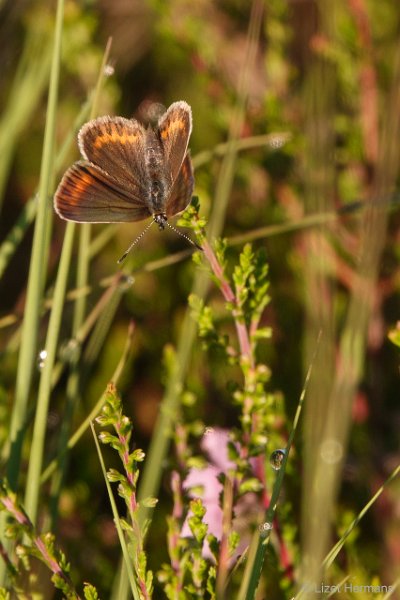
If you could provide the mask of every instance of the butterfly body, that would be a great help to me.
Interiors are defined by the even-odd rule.
[[[184,210],[191,200],[194,184],[193,170],[188,149],[188,144],[192,127],[191,107],[185,102],[180,101],[172,104],[159,120],[156,128],[144,128],[137,120],[120,117],[101,117],[85,124],[78,134],[79,146],[83,159],[75,163],[68,169],[59,185],[54,198],[54,208],[61,218],[77,222],[95,222],[104,223],[138,221],[152,216],[160,229],[164,228],[168,218]]]
[[[172,187],[172,177],[164,167],[164,152],[161,141],[152,128],[147,128],[146,133],[145,160],[147,175],[147,180],[149,184],[148,195],[148,204],[151,214],[155,215],[160,213],[164,214],[163,209],[165,210],[165,205]]]

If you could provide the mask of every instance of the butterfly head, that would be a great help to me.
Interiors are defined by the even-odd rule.
[[[167,217],[164,213],[161,213],[153,215],[154,221],[158,226],[159,228],[159,230],[164,230],[167,223]]]

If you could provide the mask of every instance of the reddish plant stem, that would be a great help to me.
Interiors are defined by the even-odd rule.
[[[223,511],[222,534],[219,553],[218,564],[218,571],[216,585],[217,597],[224,597],[229,567],[229,536],[232,526],[233,494],[233,485],[228,476],[225,481],[223,501]]]
[[[209,263],[218,283],[225,300],[237,306],[237,299],[228,281],[225,276],[223,269],[210,245],[206,239],[203,240],[203,248],[204,254]],[[233,314],[239,342],[240,352],[243,357],[248,359],[251,368],[254,368],[254,363],[248,331],[245,324],[241,319],[238,311],[234,309]]]
[[[121,429],[120,423],[117,423],[115,427],[119,439],[124,449],[121,455],[121,457],[126,475],[129,482],[131,486],[132,492],[130,495],[130,506],[129,508],[131,515],[132,520],[134,520],[133,515],[134,512],[137,507],[136,496],[134,489],[134,481],[133,474],[129,466],[129,450],[127,440],[125,436],[120,433]]]
[[[176,553],[178,546],[180,537],[176,531],[168,536],[168,548],[171,561],[171,565],[176,575],[177,579],[176,593],[178,594],[182,591],[184,576],[179,558],[176,557]],[[183,493],[181,477],[177,471],[173,471],[171,475],[171,486],[173,493],[173,501],[174,501],[172,518],[177,525],[182,520],[183,512],[183,504],[182,497]]]
[[[203,244],[203,250],[206,257],[217,280],[222,293],[226,301],[229,302],[236,303],[236,299],[232,289],[228,281],[225,276],[223,269],[210,245],[206,239],[204,239]]]
[[[372,57],[372,43],[370,23],[368,12],[365,4],[365,0],[349,0],[348,4],[354,18],[363,52],[363,61],[361,66],[359,75],[360,85],[360,97],[361,125],[363,134],[364,148],[365,153],[372,165],[376,164],[378,156],[379,135],[378,120],[378,105],[377,82],[376,70],[373,64]]]
[[[66,583],[77,600],[80,600],[80,597],[75,590],[72,582],[68,575],[63,570],[54,556],[49,553],[46,544],[41,537],[35,534],[35,530],[33,524],[24,511],[19,508],[13,499],[9,496],[1,497],[1,501],[5,507],[17,522],[24,526],[30,533],[27,533],[41,555],[44,562],[53,573],[61,578]]]

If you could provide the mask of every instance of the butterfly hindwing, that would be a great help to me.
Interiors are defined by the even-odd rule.
[[[131,189],[129,196],[118,182],[97,166],[85,161],[78,161],[68,169],[59,185],[54,198],[54,206],[57,213],[64,219],[77,222],[107,223],[137,221],[150,216],[150,212],[139,195],[140,190],[136,190],[137,195],[133,194]]]
[[[180,170],[172,188],[170,195],[166,203],[166,216],[169,217],[173,216],[183,211],[187,207],[191,200],[194,186],[194,179],[192,163],[189,154],[187,154],[183,162]]]

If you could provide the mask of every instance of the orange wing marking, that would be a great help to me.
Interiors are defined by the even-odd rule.
[[[184,130],[186,129],[186,125],[184,121],[182,120],[178,120],[170,123],[169,127],[161,132],[161,137],[164,139],[168,138],[174,130]]]
[[[94,141],[94,145],[96,148],[100,148],[104,145],[108,143],[119,143],[124,145],[128,143],[134,143],[139,136],[131,134],[129,135],[125,134],[121,134],[115,130],[110,133],[106,133],[97,137]]]

